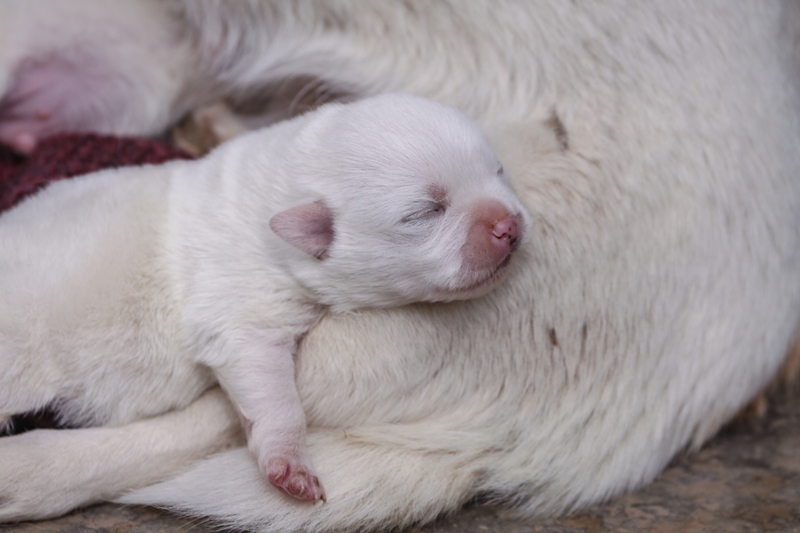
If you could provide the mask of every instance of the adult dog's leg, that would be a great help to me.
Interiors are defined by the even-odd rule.
[[[186,409],[123,426],[69,430],[38,430],[11,437],[0,438],[0,521],[40,519],[61,515],[77,507],[112,498],[127,490],[156,482],[184,468],[192,462],[209,454],[243,442],[236,413],[222,392],[217,387],[206,393]]]
[[[327,503],[310,504],[285,496],[267,482],[260,473],[250,453],[244,448],[223,452],[198,463],[176,478],[125,495],[115,501],[132,504],[148,504],[197,515],[211,516],[222,524],[258,531],[282,532],[301,531],[347,531],[380,529],[388,524],[397,527],[428,521],[442,513],[454,510],[463,505],[482,478],[482,468],[490,458],[478,453],[480,446],[441,446],[424,439],[437,430],[437,421],[426,421],[421,423],[357,429],[353,432],[333,429],[311,429],[308,436],[309,451],[325,483],[328,496]]]

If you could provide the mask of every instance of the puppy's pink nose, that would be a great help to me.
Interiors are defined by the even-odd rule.
[[[494,269],[512,252],[518,247],[520,235],[520,223],[518,215],[512,215],[501,203],[494,201],[485,201],[476,205],[473,210],[473,223],[469,231],[468,238],[463,249],[465,264],[475,270]]]
[[[509,216],[497,222],[492,229],[492,235],[497,239],[501,241],[507,241],[512,246],[516,243],[518,236],[518,224],[515,216]]]

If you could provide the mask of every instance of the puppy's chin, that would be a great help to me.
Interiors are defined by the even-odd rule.
[[[515,254],[511,252],[492,270],[479,273],[474,273],[465,281],[465,285],[441,290],[439,302],[454,301],[470,299],[482,296],[489,292],[505,280],[513,262],[513,258]]]

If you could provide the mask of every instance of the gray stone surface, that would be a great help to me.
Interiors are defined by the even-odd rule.
[[[726,429],[695,455],[680,457],[653,483],[639,490],[572,516],[555,519],[514,520],[503,509],[475,505],[467,506],[456,514],[406,533],[526,533],[539,532],[572,533],[623,532],[729,532],[800,531],[800,393],[785,393],[772,400],[768,414],[763,419],[740,422]],[[157,533],[178,532],[204,533],[215,531],[212,525],[203,520],[189,520],[148,508],[123,507],[109,504],[91,507],[55,520],[0,526],[0,533],[102,532],[115,533]]]

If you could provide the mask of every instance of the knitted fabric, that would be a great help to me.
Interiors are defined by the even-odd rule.
[[[146,164],[155,164],[174,159],[190,159],[190,155],[163,142],[138,138],[125,138],[92,134],[61,134],[42,140],[33,153],[26,157],[19,156],[0,146],[0,211],[8,209],[26,197],[54,181],[107,168]]]

